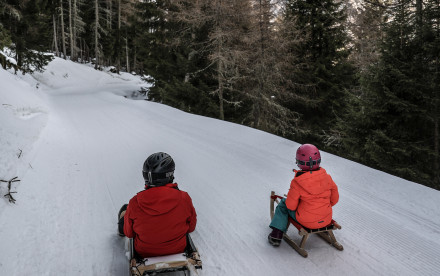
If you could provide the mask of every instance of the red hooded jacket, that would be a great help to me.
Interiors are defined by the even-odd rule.
[[[296,219],[299,223],[308,228],[315,229],[327,226],[332,221],[332,208],[339,200],[338,188],[332,179],[323,168],[311,172],[307,171],[297,171],[294,178],[291,183],[289,192],[287,196],[286,203],[287,208],[291,210],[296,210]]]
[[[127,237],[134,238],[134,247],[139,256],[146,257],[174,254],[183,252],[186,246],[186,234],[194,231],[197,222],[196,213],[189,195],[185,192],[177,189],[177,184],[166,184],[168,185],[158,187],[150,188],[139,193],[130,200],[124,217],[124,232]]]

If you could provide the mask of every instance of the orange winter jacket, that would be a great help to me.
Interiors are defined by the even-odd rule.
[[[297,171],[293,180],[292,180],[286,201],[286,205],[288,209],[296,211],[296,220],[304,226],[311,229],[321,228],[327,226],[332,221],[332,207],[338,202],[339,198],[338,189],[331,177],[322,167],[311,173],[308,171]]]

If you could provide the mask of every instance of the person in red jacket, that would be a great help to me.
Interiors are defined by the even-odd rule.
[[[328,173],[322,168],[320,168],[321,158],[319,150],[314,145],[308,144],[304,144],[297,149],[296,156],[296,162],[301,171],[295,171],[295,176],[291,183],[289,191],[286,199],[282,199],[276,208],[275,213],[270,225],[273,230],[268,237],[269,243],[275,246],[279,246],[283,237],[284,233],[287,229],[289,215],[290,216],[305,227],[312,229],[324,227],[330,224],[332,220],[332,207],[338,202],[339,198],[338,188]]]
[[[162,152],[158,152],[148,157],[144,163],[143,168],[143,176],[145,180],[145,190],[138,193],[130,200],[128,205],[124,205],[119,212],[119,235],[134,238],[134,248],[139,257],[145,258],[148,257],[174,254],[184,252],[187,245],[186,235],[196,229],[197,218],[196,212],[189,194],[178,189],[178,185],[173,183],[174,177],[175,164],[170,155]]]

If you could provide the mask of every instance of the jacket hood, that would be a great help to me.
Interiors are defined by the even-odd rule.
[[[136,200],[141,210],[146,213],[153,216],[160,215],[170,212],[172,210],[182,202],[182,193],[177,189],[177,184],[167,184],[164,186],[150,188],[137,194]]]
[[[331,184],[328,180],[327,174],[325,169],[321,168],[315,171],[301,171],[297,172],[295,176],[295,180],[298,184],[300,186],[306,191],[311,194],[317,195],[322,193],[329,189]]]

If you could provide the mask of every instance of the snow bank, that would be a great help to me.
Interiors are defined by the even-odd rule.
[[[32,149],[47,121],[48,110],[44,100],[44,96],[37,88],[36,82],[29,76],[16,75],[0,68],[0,179],[5,180],[9,180],[17,175],[19,180],[23,175],[32,166],[29,162]],[[3,182],[0,187],[0,196],[4,196],[5,186]],[[0,207],[4,202],[0,200]],[[14,183],[13,188],[17,187]]]
[[[58,94],[65,93],[73,93],[77,94],[84,93],[94,93],[97,91],[108,91],[118,95],[130,97],[134,93],[139,90],[141,86],[149,86],[137,76],[123,72],[116,74],[110,72],[110,68],[104,68],[103,71],[98,71],[94,69],[92,64],[81,64],[55,57],[55,59],[48,65],[46,70],[42,73],[36,71],[33,75],[40,83],[49,88],[50,93],[54,93]]]

